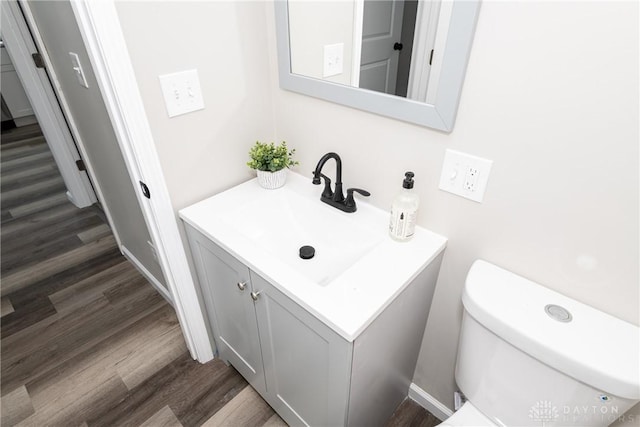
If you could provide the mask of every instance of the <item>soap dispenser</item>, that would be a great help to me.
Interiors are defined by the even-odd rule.
[[[414,184],[413,176],[415,176],[413,172],[409,171],[405,173],[401,191],[394,200],[391,209],[391,214],[389,228],[390,235],[394,240],[401,241],[407,241],[414,235],[416,219],[419,205],[419,196],[412,191]]]

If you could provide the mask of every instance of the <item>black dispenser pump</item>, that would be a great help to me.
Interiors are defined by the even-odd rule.
[[[408,170],[405,174],[405,178],[403,181],[403,188],[408,189],[412,189],[414,185],[414,182],[413,177],[416,175],[412,172]]]

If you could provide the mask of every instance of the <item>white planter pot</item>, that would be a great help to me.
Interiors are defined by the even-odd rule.
[[[257,170],[257,178],[258,182],[263,188],[270,189],[276,189],[282,187],[285,183],[288,169],[284,168],[276,172],[263,171]]]

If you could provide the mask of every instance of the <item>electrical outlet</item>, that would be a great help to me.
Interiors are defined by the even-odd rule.
[[[440,189],[477,202],[482,202],[493,161],[453,150],[446,150],[439,186]]]
[[[479,174],[479,170],[473,166],[469,166],[466,170],[465,178],[463,182],[463,189],[464,189],[470,192],[475,192],[477,188]]]

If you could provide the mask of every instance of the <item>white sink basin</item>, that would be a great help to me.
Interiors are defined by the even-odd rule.
[[[410,242],[396,242],[388,236],[389,213],[372,206],[361,198],[357,199],[358,209],[355,213],[345,213],[320,201],[322,186],[314,186],[309,178],[290,172],[286,185],[278,190],[263,190],[255,180],[248,181],[180,211],[180,217],[304,307],[350,342],[431,262],[441,253],[446,244],[446,238],[419,227]],[[315,257],[305,260],[299,257],[299,248],[306,245],[315,247]]]
[[[280,189],[260,192],[256,198],[240,206],[220,214],[220,219],[246,237],[308,278],[317,285],[325,286],[334,278],[352,265],[368,251],[382,241],[382,237],[363,224],[358,223],[356,215],[343,213],[320,202],[300,195],[291,189],[294,186],[286,186]],[[301,246],[311,246],[316,250],[312,259],[302,259],[299,254]]]

